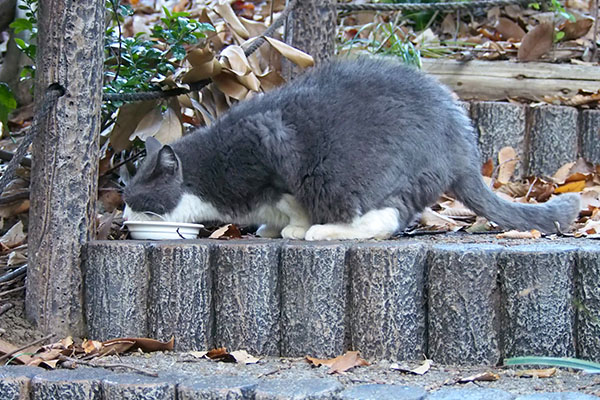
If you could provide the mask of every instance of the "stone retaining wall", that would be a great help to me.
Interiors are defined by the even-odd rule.
[[[592,240],[572,240],[562,244],[549,240],[535,242],[517,241],[458,243],[433,243],[429,240],[399,240],[380,242],[351,242],[323,243],[253,239],[226,241],[202,240],[181,242],[100,241],[90,243],[86,249],[84,297],[89,337],[100,340],[124,336],[148,336],[163,340],[174,336],[177,350],[204,349],[221,346],[261,355],[302,356],[336,356],[348,349],[356,349],[370,359],[420,359],[424,353],[438,362],[453,364],[497,364],[504,357],[527,355],[574,356],[600,361],[600,245]]]

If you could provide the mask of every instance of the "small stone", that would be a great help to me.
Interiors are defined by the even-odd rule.
[[[334,398],[334,394],[342,390],[342,386],[338,381],[331,379],[305,378],[299,379],[274,379],[262,382],[255,388],[255,400],[281,400],[285,399],[304,400],[330,399]]]
[[[423,388],[412,386],[406,386],[387,384],[368,384],[366,385],[359,385],[345,390],[337,395],[336,398],[343,400],[361,400],[366,399],[389,400],[394,400],[398,399],[407,400],[422,400],[426,398],[427,393]]]

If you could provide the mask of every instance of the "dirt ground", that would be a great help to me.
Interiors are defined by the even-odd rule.
[[[24,317],[25,313],[24,306],[24,296],[21,295],[10,297],[7,302],[13,304],[13,308],[12,308],[0,316],[0,339],[16,346],[21,346],[34,341],[43,337],[44,334],[36,330]]]
[[[261,358],[257,364],[241,364],[218,362],[197,358],[190,353],[170,352],[138,353],[121,356],[111,356],[92,361],[98,364],[107,363],[129,365],[160,373],[186,373],[204,375],[242,375],[261,379],[280,378],[300,378],[311,377],[316,378],[333,377],[345,386],[372,383],[389,383],[419,386],[429,391],[439,390],[444,387],[463,388],[497,388],[517,394],[541,392],[572,391],[600,396],[600,375],[585,374],[577,371],[559,370],[550,378],[524,378],[517,375],[517,369],[483,366],[454,366],[433,364],[429,371],[423,375],[404,373],[391,368],[392,362],[388,360],[369,360],[372,365],[353,368],[345,373],[330,375],[327,367],[313,367],[303,358],[285,358],[269,357]],[[8,300],[15,305],[12,309],[0,316],[0,339],[11,343],[16,346],[24,345],[45,336],[37,330],[24,318],[24,297],[16,296]],[[462,379],[486,372],[491,372],[498,375],[500,379],[493,381],[479,381],[464,383],[458,382]],[[403,367],[413,368],[419,366],[421,361],[401,363]],[[123,368],[116,368],[117,371],[127,371]]]

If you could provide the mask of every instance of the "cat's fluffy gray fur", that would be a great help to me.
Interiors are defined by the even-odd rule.
[[[403,230],[419,212],[436,201],[443,192],[452,192],[472,210],[506,228],[555,231],[557,222],[562,229],[569,227],[579,211],[579,197],[572,194],[562,195],[540,206],[511,203],[496,197],[485,184],[480,175],[480,160],[475,134],[465,113],[443,86],[416,70],[390,61],[363,59],[351,61],[335,61],[313,69],[281,88],[240,103],[213,124],[160,149],[150,140],[147,159],[123,194],[130,213],[139,219],[142,211],[168,216],[181,203],[183,194],[192,194],[197,207],[208,207],[210,211],[177,214],[179,219],[191,219],[219,217],[249,222],[279,225],[276,230],[282,229],[290,221],[250,221],[249,214],[261,219],[256,210],[274,206],[288,193],[309,220],[306,224],[342,224],[359,226],[358,219],[371,210],[391,209],[397,220],[395,230]],[[326,239],[362,236],[338,234],[320,237]],[[394,232],[385,232],[365,237],[386,237]]]

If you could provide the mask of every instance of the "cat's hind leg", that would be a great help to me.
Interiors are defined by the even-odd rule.
[[[289,217],[289,224],[281,230],[281,237],[289,239],[304,239],[305,235],[311,224],[309,215],[297,200],[291,194],[284,194],[281,199],[276,205],[278,209]]]
[[[256,233],[259,237],[272,238],[282,237],[289,239],[304,239],[306,232],[311,225],[309,215],[296,199],[291,194],[284,194],[281,198],[274,206],[261,208],[258,214],[260,219],[266,223],[260,226]]]
[[[352,239],[387,239],[400,229],[400,218],[398,209],[390,207],[370,211],[360,216],[356,217],[351,223],[341,223],[317,225],[311,226],[306,233],[305,239],[313,241],[319,240]]]

